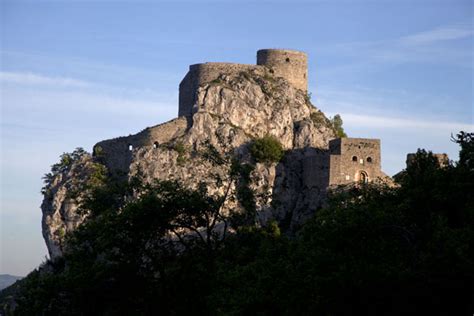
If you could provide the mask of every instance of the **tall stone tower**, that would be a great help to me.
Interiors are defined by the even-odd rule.
[[[273,70],[276,76],[285,78],[293,86],[303,91],[307,91],[307,55],[303,52],[293,50],[271,49],[262,49],[257,52],[257,65],[263,65]]]

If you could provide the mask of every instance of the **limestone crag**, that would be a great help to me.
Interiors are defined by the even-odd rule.
[[[84,191],[85,185],[90,179],[90,175],[97,171],[97,165],[90,154],[83,153],[78,160],[68,166],[66,166],[54,176],[44,189],[43,193],[44,197],[41,207],[42,211],[42,232],[51,258],[61,255],[63,250],[63,243],[65,235],[73,230],[82,223],[86,216],[78,210],[83,196],[86,192]]]
[[[297,89],[286,80],[261,67],[234,74],[222,74],[216,79],[197,88],[196,101],[192,108],[192,116],[179,118],[157,126],[148,128],[135,135],[99,142],[94,148],[94,159],[102,161],[111,173],[133,176],[140,170],[146,182],[155,179],[177,179],[191,187],[200,182],[208,182],[210,194],[222,194],[227,183],[218,186],[214,180],[216,173],[225,179],[228,169],[227,165],[217,166],[204,159],[202,154],[210,143],[220,153],[232,152],[242,160],[253,161],[247,149],[252,140],[267,135],[276,136],[287,152],[281,162],[272,164],[257,164],[252,176],[252,185],[257,193],[257,203],[259,219],[262,223],[271,218],[278,219],[283,227],[289,229],[297,227],[320,206],[324,198],[327,182],[304,181],[304,161],[309,157],[323,157],[328,150],[328,142],[335,137],[334,130],[325,116],[310,103],[306,91]],[[85,177],[78,169],[58,176],[51,186],[52,198],[43,200],[43,232],[51,257],[61,254],[61,234],[54,234],[60,226],[67,232],[72,230],[85,218],[77,213],[78,203],[67,198],[68,183],[78,177]],[[312,171],[314,176],[326,174],[329,166],[322,164],[321,170]],[[238,207],[237,202],[232,202],[228,207]]]

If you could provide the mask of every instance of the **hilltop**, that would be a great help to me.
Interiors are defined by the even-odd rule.
[[[257,54],[257,65],[214,63],[192,65],[180,86],[179,114],[175,120],[147,128],[137,134],[97,142],[91,155],[82,149],[63,154],[43,180],[43,233],[51,258],[15,285],[3,291],[0,300],[3,313],[17,315],[188,315],[192,313],[235,315],[301,315],[330,314],[397,315],[424,312],[428,314],[468,314],[473,308],[474,270],[473,246],[474,134],[461,132],[452,140],[460,145],[460,160],[455,164],[446,156],[420,150],[409,157],[407,168],[398,174],[395,183],[381,171],[380,139],[348,138],[342,128],[340,118],[330,120],[312,104],[306,89],[306,54],[284,50],[264,50]]]

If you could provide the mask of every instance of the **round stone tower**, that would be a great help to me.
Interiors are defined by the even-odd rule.
[[[257,52],[257,65],[263,65],[272,69],[276,76],[282,77],[295,87],[304,91],[307,91],[307,55],[303,52],[293,50],[271,49],[262,49]]]

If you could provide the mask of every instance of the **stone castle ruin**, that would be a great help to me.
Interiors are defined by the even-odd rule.
[[[179,103],[178,118],[166,123],[148,128],[137,134],[126,137],[121,137],[100,142],[94,148],[94,154],[99,153],[104,156],[109,169],[128,173],[132,158],[134,149],[142,147],[156,148],[161,144],[166,143],[178,135],[183,134],[192,122],[192,117],[197,108],[197,96],[199,88],[214,82],[219,82],[221,75],[236,76],[242,73],[254,70],[268,73],[286,80],[290,85],[306,94],[307,90],[307,53],[292,50],[272,49],[262,49],[257,52],[257,65],[215,62],[208,62],[191,65],[188,72],[179,85]],[[306,168],[305,177],[311,183],[316,183],[323,187],[346,184],[354,182],[371,182],[376,179],[387,177],[381,170],[380,140],[376,139],[348,138],[340,138],[329,141],[329,149],[324,156],[319,155],[306,159],[305,164]],[[321,170],[325,170],[326,174],[322,174]],[[315,170],[319,170],[316,175]]]
[[[443,168],[448,166],[449,164],[449,158],[447,154],[445,153],[432,153],[433,156],[436,160],[439,166],[439,167]],[[407,167],[411,166],[414,162],[416,158],[416,154],[414,153],[409,153],[408,155],[407,153],[406,163]]]
[[[380,139],[348,138],[338,138],[329,142],[330,160],[330,174],[329,181],[330,185],[341,185],[353,182],[362,182],[364,183],[371,182],[376,179],[385,177],[381,170]]]
[[[188,72],[179,85],[179,107],[178,116],[192,116],[192,110],[196,100],[196,95],[198,87],[218,79],[223,74],[235,75],[249,70],[258,69],[262,70],[267,69],[276,76],[286,79],[292,86],[305,92],[307,91],[307,57],[306,53],[292,50],[270,49],[262,49],[257,52],[257,65],[231,63],[209,62],[191,65]]]
[[[258,198],[256,202],[258,219],[262,224],[271,219],[276,219],[284,230],[294,231],[324,205],[328,188],[340,185],[362,182],[374,182],[380,179],[391,181],[381,170],[380,139],[338,138],[334,127],[328,118],[310,102],[307,89],[307,54],[298,51],[275,49],[258,50],[256,65],[225,63],[203,63],[192,65],[179,86],[179,98],[178,117],[170,121],[146,128],[137,134],[101,141],[94,146],[92,156],[88,155],[54,178],[45,190],[49,193],[42,202],[43,234],[51,257],[61,255],[63,234],[73,230],[85,219],[78,210],[79,204],[68,192],[80,191],[81,183],[86,182],[93,163],[104,164],[110,173],[124,179],[129,178],[140,172],[146,182],[175,179],[190,187],[205,183],[210,194],[223,195],[226,183],[216,184],[215,177],[227,178],[229,166],[212,164],[204,155],[208,144],[212,145],[220,154],[231,152],[245,163],[252,163],[256,166],[252,174],[252,187]],[[277,163],[255,163],[249,152],[249,145],[256,139],[269,135],[279,140],[286,152],[284,158]],[[230,201],[228,207],[239,209],[238,202]],[[236,190],[235,183],[231,190]]]

